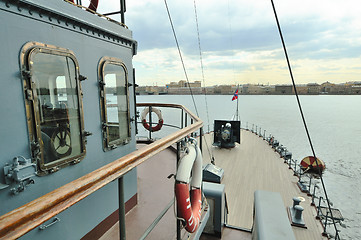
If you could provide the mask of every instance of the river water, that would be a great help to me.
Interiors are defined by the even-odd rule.
[[[345,229],[338,225],[342,239],[361,239],[361,145],[361,96],[340,96],[319,95],[315,96],[300,96],[301,103],[316,155],[326,163],[326,170],[323,176],[328,195],[334,207],[340,209],[344,218]],[[240,95],[239,100],[239,114],[242,126],[251,128],[253,124],[266,130],[266,135],[271,134],[291,151],[294,159],[300,160],[304,157],[312,154],[297,104],[295,96],[268,96]],[[213,130],[213,120],[218,119],[230,120],[236,112],[237,101],[231,101],[232,96],[223,95],[193,96],[198,107],[196,112],[191,96],[166,95],[152,96],[137,96],[137,102],[148,102],[175,103],[184,105],[194,113],[199,112],[199,116],[204,122],[204,131]],[[208,112],[205,106],[208,105]]]

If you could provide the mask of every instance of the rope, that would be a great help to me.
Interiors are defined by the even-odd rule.
[[[198,23],[198,19],[196,5],[196,1],[194,0],[194,4],[195,16],[197,30],[198,42],[199,50],[200,60],[202,76],[203,84],[204,88],[204,92],[206,108],[208,126],[208,134],[210,131],[210,126],[209,115],[207,99],[207,94],[205,84],[204,70],[202,54],[200,38],[199,27]]]
[[[206,109],[208,128],[208,133],[210,133],[210,126],[209,115],[208,106],[207,95],[205,85],[204,69],[203,64],[201,46],[199,29],[197,12],[196,5],[196,4],[195,0],[194,1],[194,7],[196,24],[197,30],[198,42],[200,58],[201,69],[203,82],[204,89],[204,93],[205,99]],[[214,164],[214,156],[213,151],[211,152],[206,138],[204,137],[206,147],[210,158],[211,158],[211,162]],[[202,137],[201,135],[200,137]]]
[[[164,0],[164,1],[168,15],[171,26],[175,40],[177,47],[181,62],[182,62],[183,70],[186,78],[187,84],[191,94],[192,99],[195,109],[197,116],[199,117],[198,109],[197,108],[194,97],[192,90],[192,89],[190,86],[190,85],[187,73],[184,62],[181,52],[179,44],[177,38],[173,23],[171,17],[170,13],[166,0]]]
[[[271,0],[272,5],[277,25],[284,51],[290,75],[292,82],[293,87],[297,101],[300,112],[304,126],[308,139],[312,152],[316,162],[317,167],[319,171],[319,175],[327,202],[328,208],[329,209],[332,221],[337,234],[338,232],[331,208],[325,185],[323,179],[316,156],[314,149],[308,129],[305,118],[303,113],[302,108],[297,91],[296,86],[292,72],[292,71],[285,43],[283,37],[279,21],[277,15],[273,0]]]

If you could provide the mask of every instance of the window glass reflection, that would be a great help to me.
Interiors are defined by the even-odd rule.
[[[66,56],[47,54],[49,53],[36,52],[31,57],[32,80],[36,88],[37,104],[41,135],[41,142],[40,144],[42,148],[44,165],[65,159],[71,158],[81,154],[83,151],[81,141],[81,133],[79,103],[78,91],[76,81],[76,66],[73,60]]]
[[[126,74],[124,67],[122,65],[118,65],[106,63],[104,67],[104,71],[103,73],[105,86],[104,89],[106,102],[105,100],[106,121],[108,140],[108,148],[110,145],[123,143],[130,137],[129,124],[128,99],[127,85]]]

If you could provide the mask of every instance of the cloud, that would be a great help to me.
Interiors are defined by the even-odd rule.
[[[271,3],[267,0],[230,0],[226,1],[206,0],[196,0],[200,39],[207,86],[211,83],[220,83],[228,79],[234,82],[252,81],[256,83],[261,82],[284,83],[289,81],[288,71]],[[358,11],[361,7],[361,2],[357,0],[317,0],[292,1],[286,0],[274,0],[290,59],[297,77],[303,83],[310,79],[314,82],[320,82],[330,80],[341,82],[359,79],[361,47],[361,15]],[[178,54],[164,1],[154,0],[138,0],[136,1],[127,1],[126,21],[139,45],[138,54],[134,59],[134,63],[137,69],[137,79],[142,84],[151,83],[155,78],[159,78],[163,81],[184,79],[184,74]],[[168,0],[168,5],[188,73],[191,81],[202,79],[199,57],[198,38],[193,0]],[[119,0],[99,2],[99,12],[111,12],[119,9]]]

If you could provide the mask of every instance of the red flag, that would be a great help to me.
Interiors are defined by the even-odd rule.
[[[237,99],[238,97],[238,89],[237,89],[234,94],[232,100],[233,101]]]

